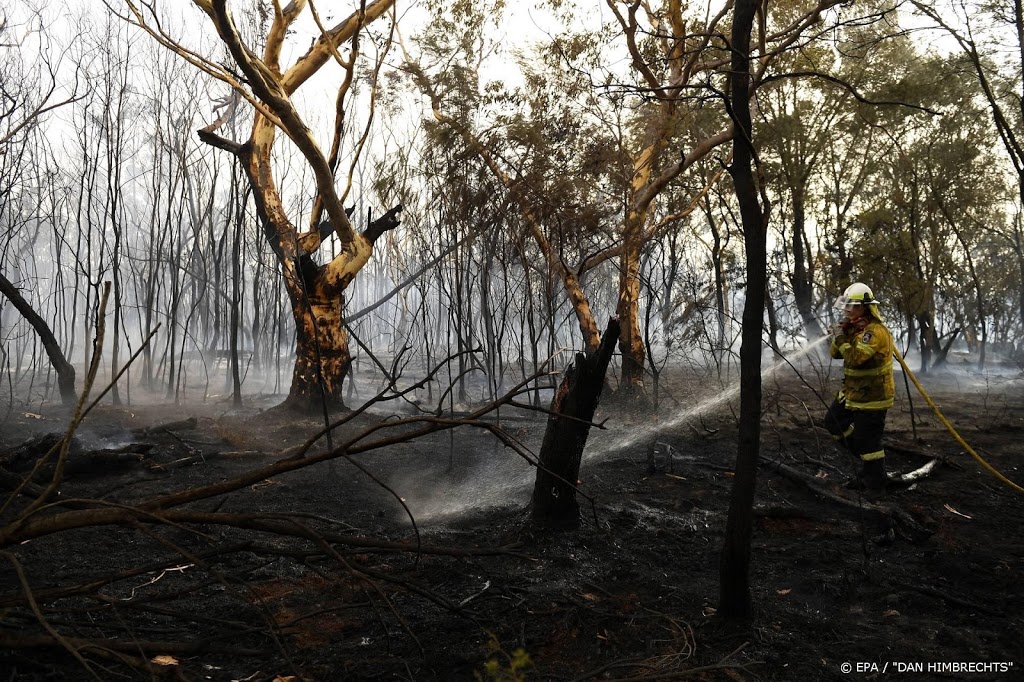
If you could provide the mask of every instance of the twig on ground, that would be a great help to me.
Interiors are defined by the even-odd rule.
[[[33,594],[20,561],[11,553],[4,551],[0,551],[0,556],[4,557],[14,568],[28,604],[40,625],[49,635],[53,643],[58,644],[80,663],[83,668],[94,678],[102,682],[102,678],[94,671],[92,667],[82,656],[79,651],[79,647],[63,636],[51,625],[42,612]]]
[[[923,594],[939,598],[954,606],[966,607],[988,615],[1002,618],[1006,616],[1005,612],[995,609],[958,597],[949,594],[934,587],[923,585],[917,585],[900,581],[890,581],[894,585]]]

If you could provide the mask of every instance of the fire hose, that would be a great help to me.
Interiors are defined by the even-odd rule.
[[[899,350],[894,349],[894,355],[903,369],[939,420],[956,440],[983,468],[992,474],[1002,482],[1019,492],[1024,494],[1024,488],[1010,480],[998,471],[980,456],[959,434],[948,420],[944,416],[907,365]]]

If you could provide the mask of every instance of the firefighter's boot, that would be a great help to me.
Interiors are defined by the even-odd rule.
[[[861,477],[860,477],[863,482],[865,496],[871,499],[880,499],[884,497],[886,493],[886,489],[887,477],[884,457],[879,459],[869,460],[864,462]]]

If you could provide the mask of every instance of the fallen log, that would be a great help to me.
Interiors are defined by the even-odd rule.
[[[79,475],[100,474],[137,465],[145,460],[146,454],[156,446],[151,443],[131,443],[111,448],[89,449],[78,438],[73,438],[69,448],[64,470],[64,475]],[[36,471],[34,479],[49,477],[52,473],[57,451],[64,434],[52,433],[30,439],[14,450],[2,463],[6,472],[24,472],[35,469],[40,459],[49,456],[48,460]]]
[[[52,453],[50,462],[55,461],[58,450],[66,434],[53,432],[45,434],[28,439],[9,453],[0,461],[7,470],[15,472],[27,471],[33,468],[39,459]],[[82,443],[76,438],[72,438],[68,451],[69,457],[77,456],[82,450]]]
[[[25,482],[21,476],[12,473],[1,467],[0,468],[0,486],[8,490],[20,490],[21,494],[34,499],[39,498],[43,493],[43,489],[39,486],[30,482]]]
[[[920,542],[931,536],[932,532],[921,525],[907,512],[892,502],[872,502],[860,496],[856,499],[852,499],[835,490],[824,487],[816,477],[798,470],[781,462],[761,457],[761,462],[771,467],[785,477],[802,484],[812,492],[821,497],[846,507],[870,513],[884,519],[891,519],[907,539],[913,542]]]
[[[69,476],[86,475],[96,475],[131,467],[139,464],[145,461],[145,455],[140,452],[119,452],[93,451],[79,454],[73,458],[69,458],[65,466],[64,474]]]
[[[173,421],[162,424],[134,429],[133,432],[140,435],[148,435],[161,432],[169,432],[181,430],[192,430],[196,428],[198,424],[198,420],[194,417],[190,417],[186,419]]]

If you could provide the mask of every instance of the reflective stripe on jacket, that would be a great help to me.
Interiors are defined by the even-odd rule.
[[[852,410],[883,410],[892,407],[895,393],[892,366],[894,346],[891,332],[878,320],[871,320],[864,329],[853,334],[834,338],[830,350],[832,358],[844,360],[844,375],[843,390],[846,406]]]

